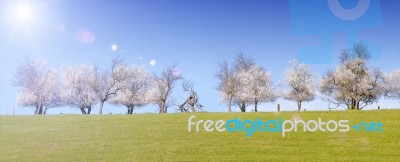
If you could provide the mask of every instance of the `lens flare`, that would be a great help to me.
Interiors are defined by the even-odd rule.
[[[76,34],[76,39],[80,42],[86,44],[92,44],[96,39],[95,35],[89,30],[83,28],[79,30],[78,30]]]
[[[155,61],[154,59],[150,61],[150,65],[153,66],[157,65],[156,64],[156,59]]]
[[[181,70],[177,67],[176,67],[172,69],[172,74],[177,77],[181,75]]]
[[[111,50],[113,51],[117,51],[118,50],[118,46],[116,44],[112,44],[114,45],[111,45]]]

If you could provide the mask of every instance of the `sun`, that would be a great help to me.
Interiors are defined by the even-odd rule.
[[[9,27],[9,30],[7,38],[1,38],[5,39],[11,43],[19,39],[29,40],[33,48],[36,42],[38,42],[36,35],[39,31],[45,29],[54,27],[55,25],[47,21],[46,21],[48,10],[51,6],[59,2],[36,0],[0,0],[0,20],[2,26],[5,25]]]
[[[22,21],[26,22],[30,21],[33,17],[33,11],[32,7],[27,4],[20,4],[15,7],[15,15],[18,20],[18,21]]]

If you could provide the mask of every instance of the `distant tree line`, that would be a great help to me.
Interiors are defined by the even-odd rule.
[[[113,59],[109,68],[102,69],[96,65],[64,66],[60,75],[54,70],[49,68],[46,62],[42,60],[32,60],[27,58],[24,62],[20,63],[17,67],[13,82],[13,86],[20,87],[20,91],[17,97],[17,102],[24,107],[34,107],[34,114],[45,114],[49,108],[64,106],[75,107],[79,109],[82,114],[90,114],[94,105],[99,104],[99,114],[103,113],[103,106],[105,102],[115,105],[125,106],[128,114],[133,114],[134,109],[151,104],[158,105],[158,113],[167,113],[170,107],[177,106],[179,112],[200,111],[202,106],[199,102],[199,98],[190,79],[186,79],[178,72],[175,64],[164,69],[159,75],[150,73],[140,66],[132,65],[127,65],[120,59]],[[370,56],[366,46],[362,43],[355,43],[351,49],[342,50],[337,67],[328,71],[323,75],[321,80],[317,83],[316,76],[307,65],[294,60],[289,62],[290,66],[283,74],[282,84],[274,84],[270,72],[255,63],[253,59],[242,53],[238,54],[231,63],[224,61],[220,64],[215,76],[218,81],[217,89],[222,100],[228,104],[228,112],[232,112],[232,106],[237,105],[241,112],[246,112],[249,105],[254,105],[254,111],[258,112],[258,105],[265,102],[273,102],[280,98],[295,102],[297,106],[297,110],[300,111],[304,102],[313,101],[319,92],[323,100],[327,102],[330,108],[337,108],[341,106],[350,109],[360,110],[377,101],[383,96],[400,100],[400,68],[384,75],[380,70],[368,65]],[[187,96],[181,104],[177,104],[172,94],[173,90],[180,81],[182,88]]]
[[[272,102],[281,97],[287,100],[296,102],[298,111],[302,109],[302,103],[312,101],[317,97],[317,92],[320,93],[322,100],[328,102],[329,109],[335,109],[339,107],[343,107],[347,109],[353,109],[360,110],[373,103],[377,102],[383,96],[399,100],[400,98],[400,69],[395,70],[384,75],[380,70],[369,65],[370,54],[365,44],[361,43],[355,43],[352,48],[343,50],[339,58],[339,63],[335,69],[327,71],[319,82],[316,81],[316,75],[311,71],[310,67],[297,61],[289,61],[290,66],[283,75],[283,84],[273,85],[270,72],[255,64],[253,60],[242,53],[238,54],[232,63],[225,61],[219,64],[219,68],[216,74],[218,81],[217,89],[220,93],[221,100],[227,103],[229,112],[232,111],[232,105],[237,105],[243,113],[249,105],[254,105],[254,111],[257,111],[257,105],[262,102]]]
[[[132,66],[125,65],[121,59],[113,59],[111,65],[108,69],[101,69],[96,65],[67,66],[63,68],[60,77],[55,70],[50,69],[45,61],[41,60],[32,60],[27,58],[24,62],[19,64],[13,81],[13,85],[21,88],[20,92],[17,97],[17,102],[24,107],[35,107],[35,114],[46,114],[46,110],[53,107],[67,106],[79,108],[82,114],[90,114],[92,109],[95,104],[99,104],[99,114],[103,113],[103,106],[105,102],[116,105],[121,105],[127,107],[127,114],[132,114],[134,109],[150,104],[154,104],[158,105],[159,113],[167,113],[168,108],[173,105],[175,101],[171,94],[178,81],[182,79],[181,73],[176,72],[177,68],[175,64],[164,69],[160,75],[152,74],[146,71],[143,67],[134,65]],[[184,87],[190,92],[189,97],[196,93],[196,100],[188,100],[181,104],[181,109],[188,111],[187,104],[191,107],[199,105],[197,95],[192,83],[190,86],[185,83]],[[186,78],[184,82],[190,82]],[[189,109],[195,111],[198,109]]]

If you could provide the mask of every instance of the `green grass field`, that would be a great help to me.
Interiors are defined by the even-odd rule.
[[[283,138],[281,133],[265,133],[257,132],[247,139],[244,132],[237,133],[223,132],[188,132],[188,119],[191,113],[177,114],[153,114],[123,115],[61,115],[39,116],[0,116],[0,161],[311,161],[398,161],[400,157],[400,110],[377,110],[375,111],[348,111],[314,112],[246,113],[195,113],[196,117],[194,121],[202,119],[227,120],[234,118],[245,119],[256,119],[260,117],[266,120],[280,117],[286,120],[296,117],[305,120],[314,120],[320,117],[324,120],[332,120],[349,119],[351,124],[362,121],[378,121],[384,124],[382,133],[358,132],[352,130],[346,133],[335,132],[331,133],[325,132],[290,132]]]

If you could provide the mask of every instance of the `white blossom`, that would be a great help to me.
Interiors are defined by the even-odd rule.
[[[217,74],[216,73],[216,77],[219,81],[217,88],[217,89],[219,92],[221,100],[225,102],[228,102],[228,112],[232,112],[231,107],[233,98],[236,93],[236,80],[235,82],[233,67],[232,69],[226,61],[222,62],[224,63],[219,64],[219,70]]]
[[[385,84],[386,96],[387,96],[394,99],[400,100],[400,69],[398,69],[393,71],[392,71],[385,75]]]
[[[117,105],[125,105],[128,109],[128,114],[132,114],[134,107],[140,107],[150,103],[151,99],[149,96],[149,91],[152,85],[152,78],[151,74],[147,72],[144,68],[136,66],[130,66],[132,67],[125,66],[121,66],[120,73],[126,77],[120,84],[121,90],[117,92],[117,93],[111,100],[111,102]]]
[[[219,65],[219,70],[215,77],[219,80],[219,83],[217,89],[220,93],[220,95],[223,101],[228,102],[228,111],[231,112],[231,103],[238,105],[241,111],[245,113],[247,105],[254,104],[255,106],[255,111],[257,111],[257,107],[258,103],[265,102],[271,102],[275,100],[278,96],[274,91],[272,84],[271,74],[255,64],[251,58],[246,57],[243,53],[239,53],[235,58],[232,67],[225,61]]]
[[[338,65],[335,70],[324,75],[320,83],[320,91],[323,95],[324,99],[331,103],[338,105],[345,104],[347,107],[347,109],[361,109],[368,105],[378,101],[384,92],[383,77],[382,73],[377,69],[367,67],[366,61],[362,59],[348,59],[350,60],[345,60],[342,64]]]
[[[126,79],[127,76],[125,75],[123,61],[118,59],[113,59],[112,62],[111,68],[110,70],[106,69],[101,71],[96,65],[94,68],[94,73],[93,77],[89,78],[89,83],[90,87],[93,91],[97,98],[97,100],[99,104],[99,114],[102,114],[103,106],[106,101],[107,101],[120,90],[121,90],[121,86],[122,82]]]
[[[53,70],[49,69],[46,62],[42,60],[33,61],[26,58],[25,63],[21,64],[17,67],[17,71],[13,82],[14,86],[21,87],[21,90],[17,97],[17,101],[21,106],[26,107],[35,107],[35,114],[45,114],[47,109],[52,107],[59,106],[59,98],[58,77],[57,73]]]
[[[64,104],[75,107],[79,108],[83,114],[90,114],[91,109],[93,104],[94,105],[96,101],[96,96],[90,86],[90,79],[94,77],[94,70],[93,66],[83,65],[79,67],[72,67],[72,66],[64,68],[63,73],[63,89],[61,94]],[[87,113],[85,109],[89,110]]]
[[[307,102],[311,101],[315,99],[315,90],[314,86],[315,76],[307,65],[299,63],[300,62],[294,61],[290,61],[292,62],[289,62],[291,67],[285,71],[283,80],[288,87],[288,90],[284,91],[283,96],[286,100],[294,101],[297,102],[298,107],[298,111],[300,111],[302,102]]]
[[[159,109],[159,113],[167,113],[168,108],[176,102],[172,96],[172,94],[173,90],[177,81],[182,79],[182,76],[176,74],[176,65],[173,65],[166,68],[162,71],[161,75],[153,75],[152,79],[147,80],[152,83],[153,86],[148,94],[149,99],[153,103],[157,105]]]
[[[237,81],[237,89],[235,97],[237,101],[244,101],[253,103],[255,106],[255,110],[257,113],[257,104],[264,102],[273,102],[277,98],[277,94],[275,94],[271,77],[271,73],[256,65],[252,67],[248,71],[243,69],[239,71],[234,75]]]

